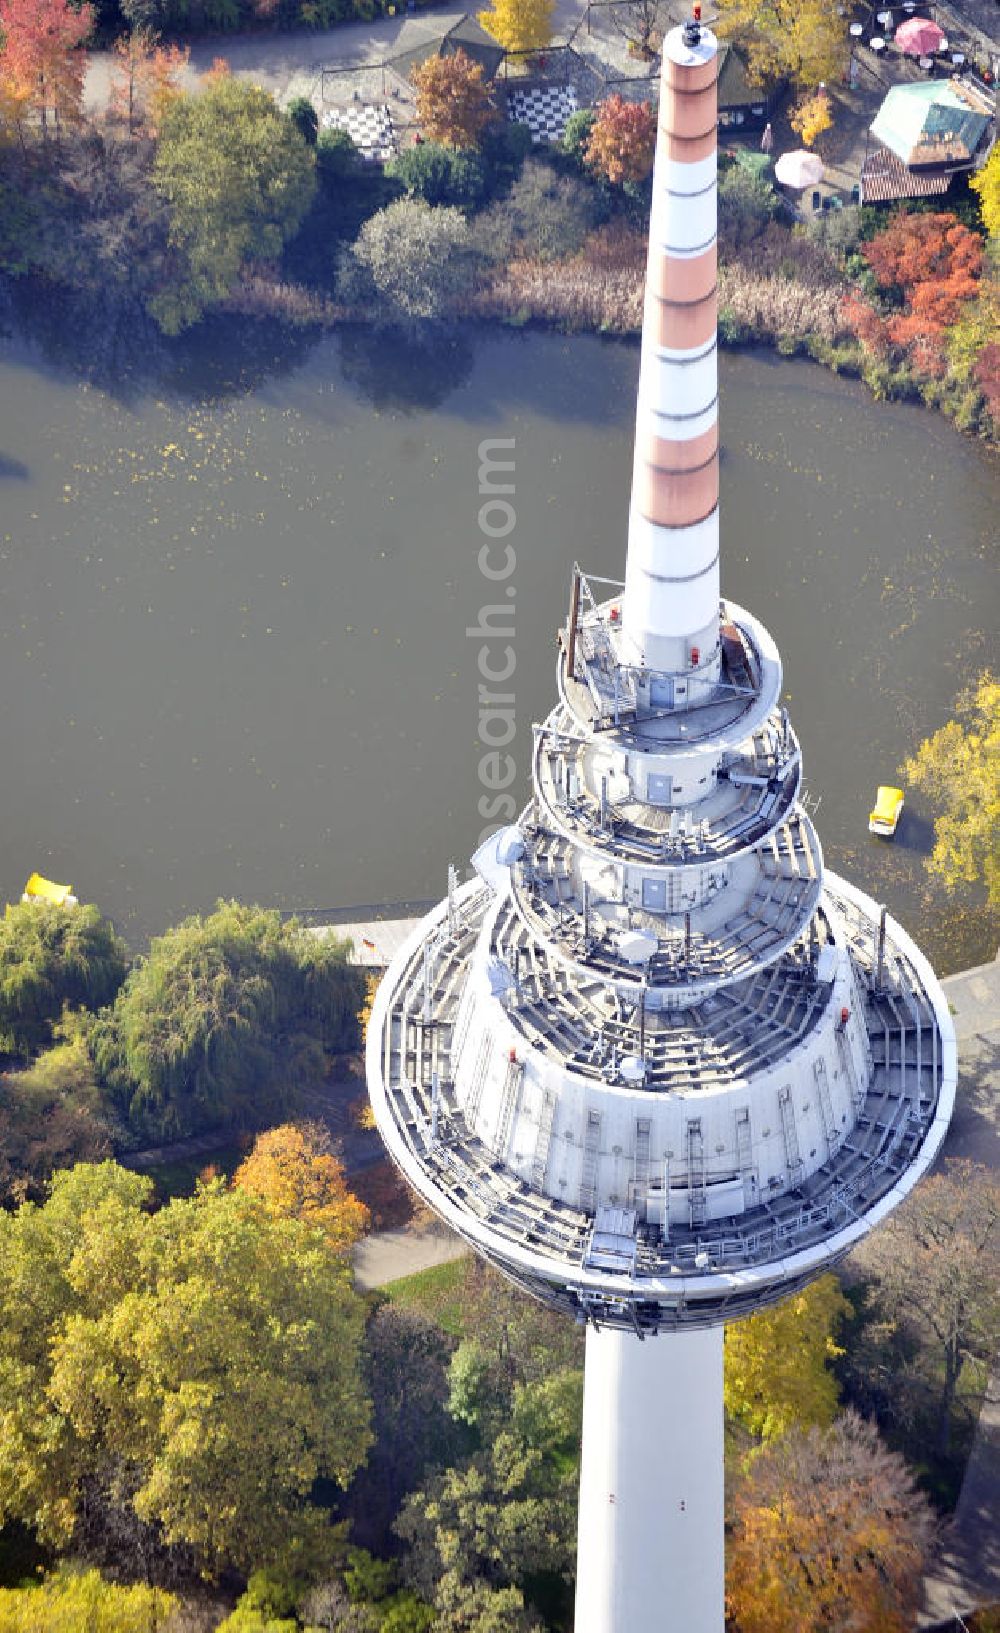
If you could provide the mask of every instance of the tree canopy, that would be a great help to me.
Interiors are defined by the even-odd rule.
[[[416,111],[421,128],[432,141],[455,148],[475,148],[486,126],[495,115],[482,65],[472,60],[463,49],[445,55],[432,55],[412,70],[411,78],[416,91]]]
[[[926,867],[952,891],[976,882],[984,882],[991,906],[1000,907],[1000,682],[987,670],[975,685],[958,696],[955,718],[923,742],[902,767],[902,775],[940,811],[935,822],[935,843]]]
[[[909,1329],[916,1339],[916,1364],[926,1397],[933,1402],[939,1449],[947,1450],[954,1402],[963,1364],[970,1356],[991,1364],[1000,1340],[1000,1183],[992,1172],[981,1165],[953,1160],[941,1172],[925,1180],[897,1210],[855,1250],[854,1259],[871,1282],[870,1299],[887,1318]]]
[[[480,25],[508,51],[522,51],[543,49],[550,43],[552,36],[555,0],[492,0],[491,9],[477,13]]]
[[[80,1633],[83,1628],[88,1633],[165,1633],[179,1605],[175,1597],[159,1589],[142,1585],[122,1585],[104,1580],[97,1570],[77,1571],[63,1568],[43,1578],[41,1582],[16,1589],[0,1588],[0,1633]]]
[[[13,1517],[34,1528],[42,1541],[58,1548],[74,1541],[83,1507],[97,1490],[170,1545],[186,1547],[207,1573],[272,1565],[306,1572],[327,1562],[339,1543],[327,1513],[309,1501],[320,1476],[344,1484],[365,1455],[370,1414],[359,1365],[363,1306],[321,1234],[295,1219],[276,1218],[258,1201],[217,1181],[150,1215],[151,1181],[106,1163],[63,1171],[53,1180],[49,1200],[0,1217],[0,1525]]]
[[[824,82],[833,83],[840,78],[846,65],[849,49],[843,20],[826,0],[732,0],[718,0],[719,32],[724,38],[736,40],[747,59],[748,77],[753,84],[772,86],[787,77],[800,91],[814,89]]]
[[[613,184],[636,183],[643,181],[651,174],[655,152],[656,117],[649,102],[638,103],[627,101],[615,92],[599,105],[596,118],[591,128],[585,152],[585,161],[590,168]]]
[[[320,1124],[285,1124],[258,1135],[252,1151],[232,1176],[234,1186],[259,1199],[277,1217],[295,1218],[322,1231],[331,1249],[344,1259],[369,1224],[368,1209],[348,1189],[341,1161],[332,1153],[329,1135]]]
[[[63,124],[75,124],[81,117],[87,56],[79,47],[91,36],[95,12],[90,4],[72,5],[66,0],[0,0],[0,34],[3,42],[0,51],[0,103],[12,121],[19,123],[28,111],[35,113],[46,132],[50,115],[58,129]]]
[[[294,1105],[299,1090],[321,1083],[326,1067],[325,1051],[353,1047],[357,1041],[357,1011],[363,989],[362,972],[347,963],[344,943],[310,935],[294,922],[282,922],[279,914],[229,901],[205,918],[195,915],[152,942],[148,957],[136,962],[113,1007],[96,1025],[91,1045],[98,1073],[120,1115],[137,1132],[156,1138],[173,1138],[224,1122],[251,1129]]]
[[[745,1633],[904,1633],[913,1626],[922,1588],[922,1575],[934,1527],[932,1513],[901,1458],[883,1447],[875,1429],[853,1413],[844,1414],[830,1429],[792,1430],[756,1455],[735,1499],[735,1525],[727,1579],[729,1608],[741,1632]]]
[[[175,333],[195,322],[206,308],[228,296],[246,262],[274,260],[304,220],[315,193],[315,154],[294,123],[283,115],[268,92],[244,81],[221,74],[197,94],[177,97],[163,113],[153,179],[170,208],[170,240],[183,263],[183,277],[178,275],[150,305],[154,315],[167,333]]]
[[[969,185],[978,196],[982,220],[987,233],[993,237],[1000,236],[1000,147],[994,145],[987,164],[969,178]]]
[[[724,1386],[726,1410],[765,1441],[772,1441],[792,1427],[827,1427],[835,1417],[838,1401],[837,1383],[828,1363],[844,1352],[834,1343],[838,1324],[851,1311],[836,1277],[830,1273],[782,1301],[726,1328]]]
[[[476,272],[476,258],[469,227],[461,211],[453,207],[431,208],[419,199],[400,199],[366,220],[350,252],[355,277],[348,261],[344,286],[349,294],[365,295],[365,277],[374,293],[387,301],[393,313],[413,322],[441,317],[453,302],[470,291]]]
[[[0,1049],[30,1057],[52,1041],[53,1029],[65,1007],[96,1009],[111,1002],[124,981],[128,965],[127,948],[95,906],[61,907],[40,900],[8,906],[0,923]]]

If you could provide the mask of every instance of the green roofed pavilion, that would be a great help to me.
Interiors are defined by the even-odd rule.
[[[982,98],[974,88],[961,81],[947,81],[906,84],[893,87],[885,98],[870,128],[872,134],[907,166],[964,165],[972,162],[989,126],[989,114]]]

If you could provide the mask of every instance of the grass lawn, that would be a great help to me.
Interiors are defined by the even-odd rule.
[[[465,1336],[466,1301],[464,1297],[464,1285],[467,1272],[467,1261],[463,1258],[424,1270],[386,1285],[382,1291],[393,1303],[420,1311],[451,1336],[458,1338]]]

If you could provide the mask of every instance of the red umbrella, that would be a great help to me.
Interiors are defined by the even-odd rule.
[[[917,56],[930,55],[939,50],[946,38],[944,32],[934,21],[915,15],[900,25],[895,34],[895,43],[903,52]]]

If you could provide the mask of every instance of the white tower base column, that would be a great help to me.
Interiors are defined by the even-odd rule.
[[[575,1633],[724,1633],[724,1564],[723,1327],[673,1332],[642,1340],[633,1334],[587,1326],[579,1516]]]

